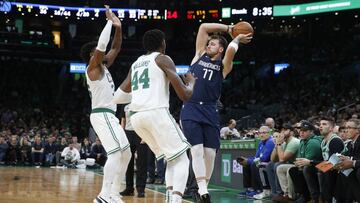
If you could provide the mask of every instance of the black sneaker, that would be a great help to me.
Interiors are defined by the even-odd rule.
[[[125,196],[134,196],[134,191],[130,189],[125,189],[125,190],[119,193],[120,195]]]
[[[145,192],[138,192],[138,196],[137,194],[138,198],[144,198],[145,196]]]
[[[209,194],[205,194],[201,196],[202,203],[211,203],[210,196]]]
[[[192,197],[195,203],[202,203],[201,197],[199,193],[196,191],[195,190],[192,194]]]

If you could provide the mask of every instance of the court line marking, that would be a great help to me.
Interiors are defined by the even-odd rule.
[[[149,190],[155,193],[159,193],[164,196],[165,196],[165,194],[161,192],[151,189],[147,188],[145,188],[145,190]],[[183,199],[182,198],[182,202],[184,202],[193,203],[193,202]]]

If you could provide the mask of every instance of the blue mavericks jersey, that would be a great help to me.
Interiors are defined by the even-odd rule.
[[[193,120],[199,122],[206,123],[211,125],[218,126],[219,124],[219,117],[217,108],[216,103],[219,98],[220,97],[223,79],[223,69],[222,60],[212,61],[208,55],[205,54],[199,58],[199,60],[190,67],[190,72],[194,74],[197,79],[194,88],[192,97],[184,105],[181,112],[181,120]]]
[[[194,74],[197,79],[194,87],[193,94],[189,101],[190,102],[194,102],[196,103],[201,102],[212,103],[216,103],[220,96],[223,79],[223,69],[222,60],[212,61],[208,55],[204,53],[199,59],[199,60],[190,67],[190,72]]]

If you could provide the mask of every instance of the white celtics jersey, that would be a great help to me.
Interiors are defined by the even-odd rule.
[[[104,73],[102,78],[98,80],[94,81],[91,81],[87,73],[87,68],[86,71],[86,79],[91,99],[92,109],[101,108],[105,108],[110,109],[114,111],[116,111],[116,106],[117,105],[112,102],[113,96],[115,89],[114,83],[111,75],[107,68],[103,65],[104,71]]]
[[[155,58],[161,53],[157,52],[153,52],[152,54],[140,56],[132,65],[131,68],[131,80],[132,98],[130,106],[130,111],[142,111],[154,109],[158,108],[169,107],[169,81],[161,68],[156,65]]]

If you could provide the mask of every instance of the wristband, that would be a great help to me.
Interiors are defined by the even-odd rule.
[[[229,45],[229,47],[233,47],[235,50],[236,53],[238,49],[238,44],[232,41]]]

